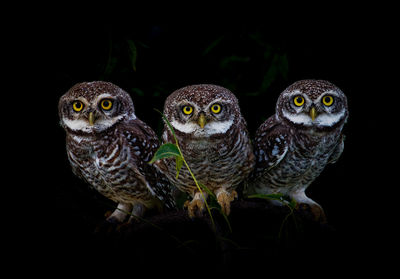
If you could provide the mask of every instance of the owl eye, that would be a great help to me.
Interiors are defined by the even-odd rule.
[[[299,107],[303,105],[305,101],[305,99],[301,96],[295,96],[293,100],[294,104]]]
[[[113,101],[109,99],[105,99],[101,101],[100,105],[103,110],[107,111],[111,109],[113,105]]]
[[[220,113],[222,109],[221,105],[217,104],[215,104],[211,106],[211,111],[215,114],[216,114]]]
[[[186,105],[188,106],[184,106],[182,109],[183,113],[187,115],[188,115],[192,114],[193,110],[193,107]]]
[[[80,101],[74,101],[72,105],[73,109],[75,112],[79,112],[82,111],[83,107],[84,109],[84,104]]]
[[[326,106],[331,106],[333,104],[334,100],[333,96],[329,95],[327,95],[323,97],[322,100],[323,104]]]

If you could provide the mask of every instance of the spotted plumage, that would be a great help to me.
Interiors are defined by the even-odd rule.
[[[61,126],[66,130],[66,142],[67,154],[74,173],[85,181],[104,196],[118,203],[118,207],[107,219],[112,222],[123,222],[130,213],[135,216],[142,216],[146,208],[159,207],[163,204],[169,208],[175,207],[171,194],[171,190],[168,180],[158,170],[148,163],[159,146],[158,138],[150,127],[136,117],[132,100],[127,93],[112,83],[98,81],[80,83],[74,86],[64,95],[59,100],[59,113],[61,121]]]
[[[164,108],[164,114],[174,129],[179,144],[185,159],[197,180],[215,194],[222,209],[226,214],[230,214],[230,203],[237,195],[235,189],[250,173],[254,165],[254,156],[247,130],[245,121],[240,112],[237,98],[228,89],[214,85],[201,84],[184,87],[172,93],[166,100]],[[186,203],[189,215],[193,216],[204,210],[204,200],[187,168],[183,167],[177,179],[176,172],[175,159],[167,159],[157,162],[157,166],[161,169],[176,187],[192,196],[192,201]],[[175,143],[174,137],[166,124],[163,135],[163,141]],[[203,191],[204,197],[208,198],[207,193]]]
[[[306,196],[305,191],[310,184],[318,177],[327,164],[336,162],[342,153],[344,146],[344,137],[342,130],[348,116],[347,99],[343,92],[330,82],[319,80],[303,80],[294,83],[283,91],[279,97],[276,107],[276,114],[267,119],[257,130],[254,142],[254,151],[256,158],[256,165],[247,185],[249,194],[269,194],[280,193],[296,200],[299,206],[309,206],[315,218],[323,222],[327,221],[322,207]]]

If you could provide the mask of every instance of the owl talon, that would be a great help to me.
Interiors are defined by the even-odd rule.
[[[129,224],[134,224],[139,222],[141,218],[144,214],[146,209],[144,205],[139,203],[134,203],[136,204],[133,204],[132,210],[129,218],[128,221]]]
[[[184,207],[187,208],[189,217],[193,219],[193,218],[197,216],[201,216],[205,210],[205,203],[202,197],[199,196],[199,193],[196,193],[196,194],[192,201],[187,201],[184,203]]]
[[[238,197],[238,195],[236,191],[234,190],[230,193],[225,190],[221,190],[216,194],[217,196],[217,200],[221,207],[222,212],[226,215],[228,216],[230,213],[230,204],[234,199]]]
[[[127,217],[129,213],[132,209],[132,205],[130,204],[123,203],[119,203],[117,207],[114,211],[110,216],[108,216],[106,220],[111,223],[116,224],[124,222],[124,221]]]

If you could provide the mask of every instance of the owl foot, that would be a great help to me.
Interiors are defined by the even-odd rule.
[[[106,220],[111,223],[116,224],[124,222],[128,215],[131,211],[132,209],[132,205],[130,204],[123,203],[119,203],[117,207],[114,211],[110,216],[108,216]]]
[[[192,201],[187,201],[184,203],[184,207],[187,208],[189,217],[192,218],[193,218],[196,216],[201,216],[205,210],[206,209],[205,204],[204,198],[207,199],[207,195],[203,192],[204,196],[200,193],[196,193]]]
[[[312,220],[321,224],[325,224],[327,223],[327,219],[323,209],[322,208],[322,207],[317,204],[299,203],[298,203],[296,207],[297,210],[302,213],[308,215],[312,215],[306,217],[310,217]]]
[[[129,220],[128,221],[129,224],[133,224],[139,221],[140,219],[144,214],[146,209],[144,205],[139,203],[135,203],[133,206],[130,216]]]
[[[226,215],[228,216],[230,213],[230,204],[234,199],[238,197],[238,195],[236,191],[234,190],[230,192],[232,193],[227,192],[225,189],[221,189],[216,192],[217,200],[221,207],[222,212]]]

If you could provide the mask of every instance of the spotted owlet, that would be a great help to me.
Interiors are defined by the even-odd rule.
[[[348,109],[346,96],[340,89],[331,83],[323,80],[301,80],[291,85],[283,91],[279,97],[276,107],[276,114],[267,119],[257,130],[254,142],[254,151],[256,158],[256,165],[248,184],[248,194],[272,194],[279,193],[294,199],[298,206],[309,207],[315,219],[322,222],[326,221],[324,212],[321,206],[305,195],[305,189],[318,177],[327,164],[336,162],[343,151],[344,145],[344,137],[342,130],[348,116]]]
[[[61,126],[66,130],[66,146],[68,158],[74,173],[85,181],[104,196],[118,203],[117,209],[106,219],[111,222],[123,222],[129,215],[142,216],[146,209],[154,207],[161,208],[162,204],[171,209],[174,205],[168,180],[148,162],[152,157],[159,146],[158,138],[150,127],[136,117],[133,103],[128,93],[111,83],[99,81],[75,84],[59,101],[59,114],[61,121]]]
[[[184,157],[197,180],[215,194],[223,212],[228,215],[230,211],[230,204],[237,195],[235,188],[247,177],[254,167],[255,160],[245,121],[241,114],[237,98],[228,89],[214,85],[203,84],[184,87],[172,93],[166,100],[164,108],[164,114],[173,127]],[[187,168],[182,168],[178,178],[176,178],[176,170],[175,159],[158,160],[157,165],[176,187],[190,195],[193,199],[186,203],[189,215],[192,217],[206,209],[203,197],[208,198],[205,191],[200,192],[196,186]],[[163,135],[163,142],[175,142],[170,130],[166,124]]]

